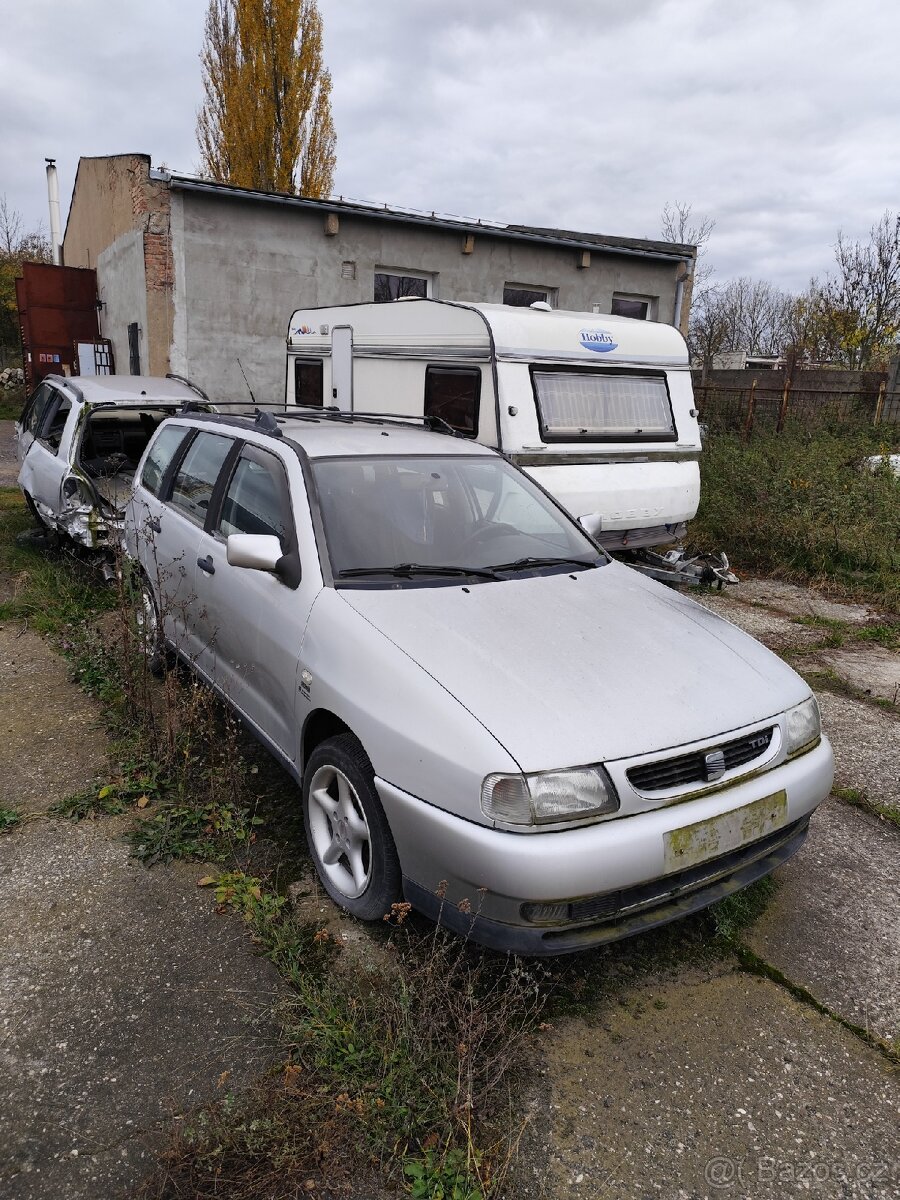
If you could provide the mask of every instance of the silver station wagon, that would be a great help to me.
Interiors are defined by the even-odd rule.
[[[126,545],[143,569],[146,642],[152,654],[174,650],[224,697],[302,787],[305,827],[315,868],[333,901],[361,919],[379,919],[398,898],[490,948],[530,954],[560,954],[627,936],[706,906],[776,868],[801,847],[812,811],[830,791],[834,759],[808,685],[776,656],[725,620],[608,557],[575,521],[531,479],[490,448],[404,422],[309,409],[287,417],[189,414],[163,421],[142,460],[126,515]]]

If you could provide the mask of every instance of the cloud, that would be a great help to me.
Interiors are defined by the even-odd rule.
[[[571,0],[553,5],[535,0],[390,0],[321,0],[338,135],[338,193],[424,209],[616,234],[655,236],[664,202],[682,199],[717,220],[709,254],[722,277],[749,273],[795,289],[829,268],[837,230],[862,237],[885,207],[898,207],[900,143],[892,126],[900,104],[900,76],[894,60],[900,29],[900,10],[876,0],[858,0],[851,13],[835,0],[761,0],[741,7],[716,0]],[[62,6],[31,0],[8,19],[0,73],[6,119],[0,140],[5,168],[1,188],[31,219],[44,216],[42,157],[55,152],[68,187],[79,155],[141,150],[182,170],[195,166],[194,119],[201,96],[198,58],[205,3],[159,0],[152,6],[89,0]]]

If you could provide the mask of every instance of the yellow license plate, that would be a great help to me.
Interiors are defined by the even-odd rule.
[[[730,852],[748,843],[759,840],[787,824],[787,798],[786,791],[782,790],[735,810],[671,831],[664,835],[664,869],[666,874],[684,869]]]

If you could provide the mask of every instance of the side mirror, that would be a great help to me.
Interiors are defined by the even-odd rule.
[[[590,536],[595,537],[601,532],[602,526],[602,515],[596,512],[578,516],[577,520],[579,524]]]
[[[227,561],[230,565],[265,571],[275,571],[283,555],[280,541],[275,535],[249,534],[233,534],[228,536],[226,546]]]

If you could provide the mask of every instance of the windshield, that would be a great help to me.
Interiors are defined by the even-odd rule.
[[[403,574],[427,575],[425,568],[470,568],[492,578],[492,570],[557,569],[594,565],[605,559],[574,522],[558,509],[527,476],[497,456],[465,456],[318,460],[313,463],[330,559],[336,581],[346,574],[405,567]]]

